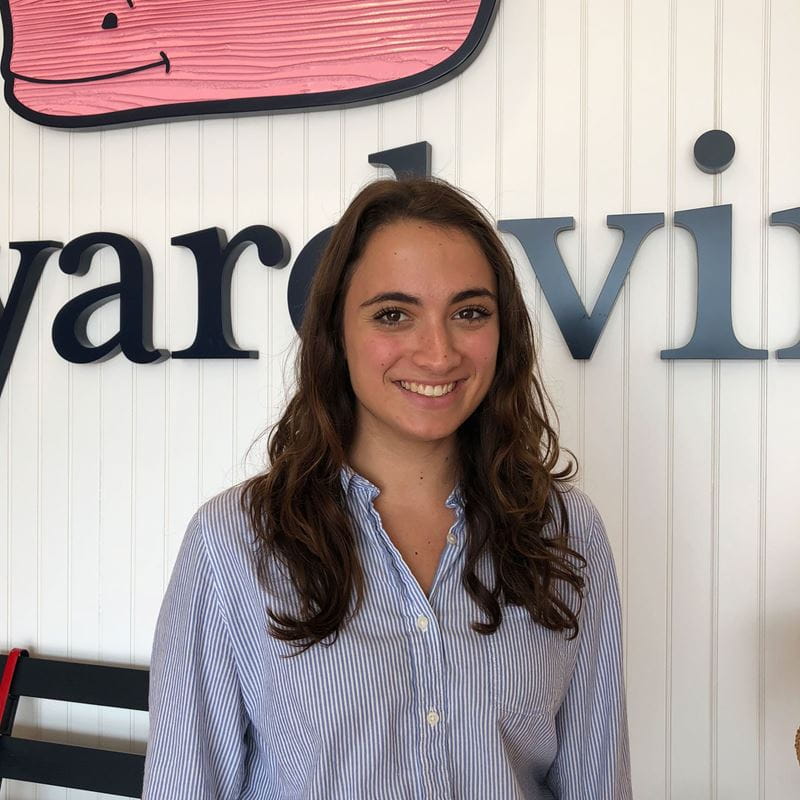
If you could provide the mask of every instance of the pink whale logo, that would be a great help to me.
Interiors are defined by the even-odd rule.
[[[36,123],[59,127],[92,127],[189,116],[339,107],[414,93],[443,82],[467,66],[477,54],[490,29],[499,0],[214,0],[210,3],[185,0],[0,0],[5,45],[0,64],[7,102],[16,113]]]

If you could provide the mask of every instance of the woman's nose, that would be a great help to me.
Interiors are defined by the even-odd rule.
[[[101,26],[104,29],[112,29],[117,28],[118,24],[118,19],[115,13],[108,12],[103,19]]]
[[[446,371],[458,363],[458,355],[452,342],[450,333],[445,325],[433,324],[426,327],[424,331],[420,334],[414,359],[416,363],[433,371]]]

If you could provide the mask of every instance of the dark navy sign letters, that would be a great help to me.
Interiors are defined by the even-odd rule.
[[[120,280],[91,290],[71,299],[55,316],[52,333],[54,347],[61,357],[72,363],[94,363],[120,353],[137,364],[155,363],[171,356],[167,350],[152,345],[153,272],[149,254],[140,243],[118,233],[96,232],[76,237],[65,246],[56,241],[11,242],[10,248],[20,253],[19,263],[5,307],[0,300],[0,394],[4,386],[35,293],[50,255],[61,250],[58,262],[63,273],[85,276],[96,253],[104,247],[114,248],[120,263]],[[590,359],[638,251],[648,234],[665,225],[664,213],[609,214],[606,225],[622,232],[621,244],[591,313],[586,310],[557,246],[558,234],[575,228],[574,217],[499,220],[498,229],[519,239],[572,356],[576,359]],[[241,349],[232,336],[230,282],[239,255],[250,244],[256,245],[260,262],[269,268],[282,268],[290,262],[290,245],[280,233],[264,225],[253,225],[239,232],[229,243],[221,228],[209,228],[173,237],[171,244],[188,248],[194,256],[198,285],[197,330],[192,344],[171,354],[173,358],[258,358],[258,351]],[[767,351],[746,346],[737,339],[733,329],[731,308],[732,236],[732,206],[724,205],[675,212],[674,224],[691,232],[697,251],[697,312],[694,332],[685,346],[661,351],[661,359],[767,359]],[[318,261],[332,230],[328,228],[314,236],[298,254],[289,278],[287,298],[292,324],[299,330],[307,295]],[[389,166],[396,175],[431,175],[431,147],[426,141],[369,155],[370,164]],[[87,337],[87,323],[92,313],[104,304],[119,299],[119,331],[105,342],[94,345]],[[695,148],[698,166],[708,172],[722,171],[733,157],[732,142],[727,134],[717,137],[729,150],[714,162],[713,148]],[[769,223],[792,227],[800,233],[800,207],[772,213]],[[779,359],[800,359],[800,342],[775,352]]]

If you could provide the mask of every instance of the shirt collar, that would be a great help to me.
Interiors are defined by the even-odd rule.
[[[341,484],[346,497],[352,489],[359,489],[367,493],[372,501],[380,494],[380,490],[377,486],[361,475],[353,470],[346,462],[342,467],[340,472]],[[463,508],[464,500],[460,482],[456,485],[445,502],[445,506],[449,508]]]

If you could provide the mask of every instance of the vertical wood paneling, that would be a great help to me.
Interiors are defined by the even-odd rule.
[[[200,362],[199,450],[199,497],[209,497],[233,482],[234,472],[232,451],[235,411],[236,376],[235,360],[204,360]],[[200,228],[219,226],[233,236],[234,162],[234,119],[208,119],[200,122]]]
[[[260,264],[255,246],[250,245],[241,255],[234,271],[232,286],[232,311],[235,328],[234,334],[240,347],[259,351],[259,360],[252,364],[245,360],[234,362],[236,394],[234,400],[234,431],[232,441],[233,474],[231,482],[238,482],[260,465],[245,460],[247,450],[261,430],[268,415],[267,390],[270,375],[271,351],[267,335],[272,316],[270,301],[274,294],[274,270]],[[271,225],[269,181],[270,166],[269,127],[267,117],[244,117],[234,122],[234,200],[233,227],[228,233],[231,239],[241,230],[251,225]],[[249,471],[246,463],[254,464]]]
[[[285,299],[289,273],[287,267],[279,274],[271,270],[268,277],[268,299],[265,309],[268,316],[265,343],[264,366],[266,385],[266,405],[264,417],[256,422],[259,433],[263,431],[267,421],[273,420],[277,414],[277,376],[282,373],[278,367],[280,358],[276,342],[278,331],[293,331]],[[271,117],[267,121],[267,141],[266,145],[267,171],[265,187],[269,225],[276,225],[275,218],[277,207],[281,204],[276,202],[273,165],[276,159],[274,123]],[[258,469],[266,463],[263,447],[254,453]],[[289,241],[290,254],[293,258],[300,250],[296,243]]]
[[[31,305],[28,328],[20,339],[15,360],[16,378],[10,394],[10,452],[28,452],[26,459],[14,459],[10,465],[9,498],[9,562],[12,566],[9,579],[12,608],[10,631],[12,640],[23,641],[39,638],[39,544],[41,535],[39,481],[40,451],[39,447],[40,303],[36,301]],[[38,239],[39,227],[39,132],[23,120],[15,119],[11,123],[11,141],[13,150],[21,156],[12,162],[10,171],[13,205],[11,210],[10,231],[15,240]],[[38,704],[29,701],[23,721],[33,727],[39,724]],[[34,797],[35,787],[24,787],[20,795],[21,800]],[[15,257],[12,263],[16,265],[19,259]]]
[[[69,366],[53,349],[50,332],[50,322],[69,297],[69,278],[58,269],[58,253],[48,261],[43,278],[44,289],[38,292],[37,301],[41,310],[40,389],[47,399],[41,405],[40,470],[41,503],[40,554],[40,625],[37,648],[45,641],[50,651],[63,654],[68,653],[69,607],[65,600],[69,593],[69,574],[70,552],[67,523],[69,510],[69,439],[70,421]],[[68,221],[65,211],[69,205],[70,175],[70,136],[43,129],[41,136],[41,236],[66,242]],[[66,730],[68,721],[67,704],[43,702],[38,704],[39,722],[43,729]],[[40,786],[38,793],[39,800],[53,800],[66,797],[66,790]]]
[[[160,604],[161,579],[164,573],[164,547],[167,536],[165,528],[167,482],[168,380],[169,361],[144,369],[135,369],[133,375],[133,398],[131,507],[131,558],[130,643],[129,659],[132,664],[147,664],[152,643],[152,621],[156,618]],[[168,205],[167,190],[167,127],[156,125],[134,129],[133,200],[134,229],[153,260],[154,279],[153,341],[156,348],[169,348],[169,327],[174,305],[170,302]],[[130,737],[134,749],[143,753],[148,730],[146,713],[130,714]]]
[[[720,364],[719,459],[717,637],[716,711],[715,796],[758,797],[759,756],[758,737],[758,667],[759,655],[758,604],[761,424],[761,366],[742,362]],[[722,22],[722,79],[719,123],[736,137],[737,154],[733,165],[719,177],[720,202],[733,204],[733,319],[738,338],[748,347],[765,347],[760,334],[762,323],[762,276],[767,265],[761,260],[769,209],[764,207],[762,147],[762,81],[754,79],[761,76],[763,41],[763,8],[761,4],[725,4]]]
[[[459,112],[461,92],[460,86],[461,76],[435,88],[420,96],[419,109],[422,137],[431,144],[434,155],[434,174],[454,183],[460,165],[458,154],[458,143],[461,133],[461,128]]]
[[[566,3],[550,3],[546,4],[544,37],[545,108],[543,137],[546,145],[543,187],[545,194],[544,214],[550,216],[577,215],[580,133],[578,126],[581,75],[580,32],[580,3],[576,0]],[[574,238],[567,234],[564,239]]]
[[[133,389],[134,365],[125,358],[111,358],[99,367],[100,389],[99,441],[98,582],[95,588],[98,619],[98,651],[101,662],[129,664],[131,628],[130,613],[132,590],[131,572],[132,558],[132,473],[134,425]],[[100,230],[133,230],[133,172],[135,158],[132,130],[119,129],[102,133]],[[128,743],[130,714],[119,710],[102,708],[100,712],[99,734],[101,743],[108,748],[119,742]],[[112,302],[93,316],[97,335],[91,339],[98,344],[105,342],[119,331],[119,302]],[[120,279],[118,257],[108,248],[95,255],[91,271],[99,270],[103,286]]]
[[[9,397],[10,392],[3,392],[0,396],[0,556],[4,560],[0,570],[2,581],[0,588],[0,629],[6,642],[11,642],[11,586],[10,491],[11,467],[10,428],[11,423]],[[4,206],[0,211],[0,259],[0,284],[3,302],[7,300],[11,284],[14,264],[8,246],[11,224],[11,202],[12,190],[10,178],[10,137],[11,111],[6,105],[0,103],[0,195],[3,199]],[[0,787],[0,796],[4,797],[4,789]]]
[[[635,797],[653,799],[783,800],[800,792],[792,742],[800,717],[797,687],[800,554],[796,476],[800,472],[797,362],[774,359],[774,350],[800,338],[800,235],[767,225],[770,212],[800,205],[800,113],[796,99],[800,10],[794,0],[615,0],[601,5],[582,0],[504,0],[481,56],[459,77],[413,97],[353,109],[168,123],[101,132],[45,130],[0,110],[0,300],[6,301],[18,261],[7,245],[15,239],[61,239],[103,229],[131,235],[147,247],[154,267],[154,344],[175,351],[190,345],[196,328],[196,272],[190,252],[170,245],[171,237],[215,225],[232,237],[248,224],[269,224],[286,235],[295,258],[310,237],[334,222],[361,185],[389,171],[368,165],[368,153],[425,139],[433,145],[433,172],[461,185],[498,218],[575,216],[576,229],[560,235],[557,246],[590,312],[621,240],[605,226],[607,214],[664,211],[667,227],[650,235],[638,254],[591,360],[573,361],[521,247],[508,238],[528,305],[539,329],[543,374],[560,416],[562,443],[577,453],[582,484],[601,510],[614,548],[623,593],[627,687]],[[68,299],[118,277],[114,254],[100,253],[86,277],[67,277],[51,258],[25,327],[0,406],[0,624],[2,646],[27,645],[40,654],[146,665],[159,603],[189,517],[203,499],[263,467],[265,439],[246,456],[253,437],[276,421],[294,386],[296,339],[285,300],[291,269],[264,268],[251,246],[240,257],[232,285],[233,328],[239,347],[260,351],[258,361],[169,360],[159,365],[135,366],[120,356],[99,365],[67,365],[50,343],[53,317]],[[694,240],[671,222],[675,210],[733,203],[733,320],[742,343],[771,350],[767,362],[662,361],[658,351],[688,342],[697,313]],[[28,701],[20,706],[21,729],[58,731],[59,738],[144,750],[147,716]],[[730,169],[715,179],[694,167],[691,148],[699,134],[715,126],[732,133],[738,152]],[[4,782],[0,798],[87,798],[87,793]],[[93,314],[88,333],[98,343],[118,330],[117,303]]]
[[[497,153],[499,163],[500,191],[497,213],[499,218],[519,218],[530,214],[535,208],[537,192],[537,157],[540,141],[537,116],[539,88],[539,65],[537,41],[539,36],[537,14],[527,5],[516,3],[502,5],[502,29],[498,34],[500,41],[498,49],[500,56],[498,82],[501,97],[498,102],[499,130]]]
[[[4,392],[0,399],[0,442],[2,446],[0,457],[0,553],[3,559],[2,574],[2,586],[0,586],[0,622],[6,647],[11,646],[12,639],[11,622],[12,611],[11,574],[10,499],[11,495],[10,480],[11,467],[10,430],[11,423],[9,397],[10,393]],[[0,230],[3,236],[2,245],[7,247],[10,224],[10,206],[11,187],[8,179],[10,112],[5,106],[0,112],[0,153],[0,176],[3,180],[2,193],[6,206],[0,214]],[[10,251],[6,249],[2,257],[2,277],[3,301],[7,299],[11,281],[11,264]],[[7,784],[0,787],[0,799],[7,800]]]
[[[291,244],[293,256],[297,255],[305,244],[317,231],[309,229],[306,213],[305,129],[303,115],[277,115],[271,121],[273,134],[272,144],[271,181],[273,202],[272,209],[272,224],[285,235]],[[274,423],[294,389],[294,364],[296,336],[287,311],[287,291],[290,266],[281,273],[279,287],[279,296],[275,298],[274,322],[271,329],[273,335],[271,380],[273,388],[270,423]]]
[[[586,40],[583,99],[584,107],[584,183],[580,231],[584,249],[581,259],[584,304],[589,314],[604,283],[621,241],[621,234],[606,227],[606,214],[623,211],[626,175],[623,146],[625,138],[624,58],[625,50],[624,0],[615,0],[598,7],[587,3],[583,12]],[[592,358],[583,365],[582,428],[584,487],[597,500],[620,568],[622,589],[626,581],[623,537],[624,461],[624,299],[621,295],[615,304]],[[596,109],[604,109],[596,124]]]
[[[800,583],[800,539],[797,534],[800,505],[795,481],[800,469],[800,427],[797,415],[798,375],[797,362],[773,360],[768,365],[766,400],[767,431],[766,436],[765,534],[762,565],[763,609],[764,757],[762,778],[765,798],[800,794],[800,769],[785,745],[800,724],[800,697],[796,689],[800,649],[800,634],[797,623],[800,607],[797,587]],[[794,101],[800,60],[796,34],[800,27],[800,10],[794,2],[771,0],[771,30],[769,160],[769,194],[771,211],[799,206],[800,164],[794,148],[800,134],[800,109]],[[796,231],[785,228],[770,229],[768,304],[769,314],[769,342],[772,349],[789,346],[800,338],[800,244]]]
[[[514,219],[529,216],[536,207],[538,188],[539,153],[542,146],[542,139],[538,124],[538,113],[540,97],[540,64],[539,49],[536,45],[540,35],[536,25],[537,16],[532,17],[530,8],[514,3],[503,5],[498,48],[499,58],[497,80],[500,96],[498,101],[497,180],[500,190],[495,211],[497,219]],[[532,313],[537,346],[541,339],[537,308],[538,283],[528,260],[515,237],[503,235],[504,242],[518,266],[517,277],[528,307]]]
[[[378,171],[368,161],[369,154],[378,151],[382,134],[379,129],[378,106],[367,106],[344,110],[341,117],[342,130],[341,135],[343,170],[341,203],[343,208],[366,183],[377,177]]]
[[[165,462],[166,483],[163,570],[161,574],[162,594],[188,521],[199,501],[200,461],[200,387],[202,362],[190,359],[177,359],[167,361],[167,426]],[[167,209],[167,233],[170,238],[200,229],[200,122],[188,121],[170,124],[166,129],[167,175],[166,201]],[[186,248],[169,246],[168,251],[168,269],[167,298],[169,305],[168,349],[175,350],[186,349],[194,339],[197,311],[197,283],[193,257]]]
[[[627,586],[626,642],[629,727],[643,733],[630,739],[634,785],[639,796],[659,800],[672,796],[669,787],[669,594],[668,463],[670,437],[668,407],[669,362],[659,360],[659,350],[667,346],[669,302],[669,252],[671,227],[651,233],[636,257],[627,282],[630,329],[628,420],[629,451]],[[664,213],[670,224],[670,6],[664,3],[656,13],[650,0],[633,0],[631,10],[632,85],[631,98],[630,211]],[[636,69],[642,62],[651,65],[649,70]]]
[[[459,110],[456,123],[459,127],[458,138],[461,147],[456,154],[459,164],[458,168],[459,184],[464,190],[482,202],[491,213],[495,213],[496,200],[495,196],[497,137],[498,94],[497,89],[497,50],[500,40],[500,21],[498,17],[479,58],[472,65],[460,78],[461,86]]]
[[[70,398],[71,416],[69,450],[70,505],[68,522],[70,543],[69,576],[69,657],[82,660],[96,661],[101,659],[99,588],[101,584],[100,568],[102,531],[101,526],[102,479],[101,468],[102,371],[95,365],[70,365]],[[103,135],[90,137],[72,136],[68,238],[102,229]],[[70,704],[68,711],[69,729],[75,739],[96,746],[100,744],[101,709]],[[94,263],[86,276],[70,278],[70,296],[74,297],[103,284],[100,264]],[[100,317],[96,317],[87,329],[92,341],[101,341]],[[40,653],[45,649],[42,642],[39,646]]]
[[[544,16],[545,28],[543,39],[542,69],[546,77],[542,99],[545,111],[542,118],[544,128],[542,132],[544,170],[539,180],[542,199],[541,215],[548,217],[572,216],[576,218],[576,229],[558,235],[558,248],[577,288],[581,293],[581,227],[587,220],[580,207],[580,170],[583,163],[581,146],[580,105],[582,96],[581,3],[576,0],[562,3],[547,2]],[[584,456],[579,435],[579,389],[582,366],[572,359],[546,302],[541,301],[538,322],[541,331],[540,358],[550,394],[559,415],[562,440],[576,455],[580,465]]]
[[[334,224],[343,211],[342,202],[343,170],[342,155],[343,149],[341,115],[337,113],[323,115],[308,115],[306,119],[308,130],[305,156],[308,200],[307,235],[297,244],[302,245],[316,233]]]
[[[417,118],[418,104],[414,96],[388,102],[381,107],[378,117],[379,123],[379,149],[388,149],[416,142],[417,132]],[[391,177],[393,173],[386,168],[380,167],[375,173],[376,177]]]
[[[768,360],[760,366],[759,385],[759,482],[757,571],[757,593],[755,613],[758,633],[757,649],[758,653],[757,692],[757,793],[759,798],[765,798],[765,673],[765,567],[767,476],[767,444],[768,414],[767,397],[769,366]],[[763,223],[767,221],[769,212],[770,144],[769,140],[771,97],[772,24],[772,1],[764,2],[762,22],[761,86],[761,125],[759,141],[761,156],[761,212]],[[762,229],[760,237],[761,275],[760,295],[761,307],[760,341],[762,346],[767,346],[769,327],[769,240],[768,231]]]
[[[712,376],[713,366],[707,361],[677,361],[673,367],[672,494],[672,567],[671,738],[670,745],[672,797],[680,797],[695,793],[707,798],[711,791],[712,616],[713,600],[711,593],[714,542],[713,515],[714,414]],[[713,202],[712,179],[693,168],[691,152],[696,136],[714,125],[715,4],[709,0],[698,3],[678,2],[675,63],[676,81],[676,210],[709,205]],[[680,230],[675,233],[675,277],[673,301],[675,345],[679,346],[688,341],[694,323],[696,299],[696,272],[694,243],[687,231]]]

